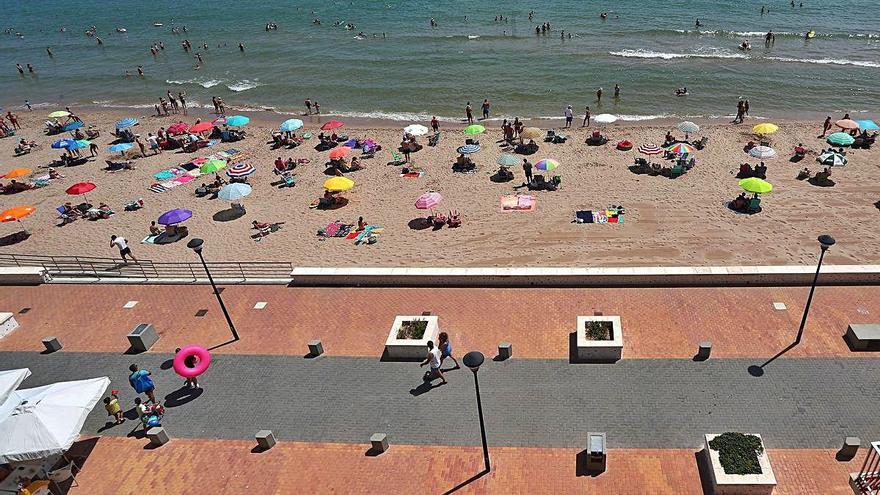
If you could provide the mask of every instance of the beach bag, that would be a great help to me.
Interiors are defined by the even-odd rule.
[[[161,422],[158,416],[154,415],[152,415],[147,417],[145,422],[146,426],[152,427],[156,427],[161,426]]]
[[[135,390],[139,394],[154,388],[154,384],[148,374],[142,370],[130,375],[129,380],[131,385]]]

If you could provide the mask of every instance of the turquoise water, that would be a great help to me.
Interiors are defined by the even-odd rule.
[[[252,3],[221,0],[208,3],[155,0],[150,2],[56,1],[3,2],[3,25],[25,35],[0,34],[0,106],[15,108],[27,98],[33,103],[54,103],[152,106],[166,90],[187,92],[189,100],[206,105],[215,94],[234,106],[300,111],[304,97],[319,101],[325,113],[407,119],[420,115],[461,118],[467,100],[477,108],[484,97],[492,100],[494,115],[560,116],[565,105],[620,114],[632,119],[650,116],[730,116],[738,96],[749,97],[753,114],[770,117],[797,116],[846,111],[880,118],[876,84],[880,74],[880,16],[873,0],[809,0],[793,8],[786,2],[765,3],[771,12],[760,15],[761,2],[722,0],[579,1],[575,0],[480,2],[458,0],[438,1],[345,2],[321,1]],[[196,60],[179,45],[188,38],[205,59],[201,70],[194,70]],[[34,64],[38,75],[20,77],[14,64]],[[546,36],[535,36],[534,26],[548,20],[554,29]],[[771,28],[778,35],[774,46],[765,49],[762,35]],[[104,46],[82,34],[91,25],[96,25]],[[688,86],[692,95],[678,99],[671,94],[677,86]],[[137,65],[143,65],[147,77],[122,78],[125,69],[136,75]],[[148,47],[161,40],[166,48],[153,58]],[[601,86],[606,92],[600,107],[595,105],[595,90]],[[754,48],[742,53],[736,46],[748,37]],[[611,96],[616,83],[622,86],[622,97],[616,103]],[[336,20],[356,24],[354,31],[333,25]],[[264,31],[268,20],[279,24],[278,31]],[[803,32],[814,29],[816,38],[805,42]],[[185,26],[187,33],[172,34],[172,26]],[[506,15],[508,22],[494,22],[496,15]],[[694,18],[700,18],[704,25],[695,29]],[[602,11],[610,12],[607,21],[599,18]],[[528,11],[535,10],[534,21],[528,21]],[[319,27],[311,23],[316,16],[323,22]],[[560,39],[561,29],[573,38]],[[429,27],[431,16],[440,26]],[[367,39],[354,38],[362,30]],[[51,45],[54,59],[45,53]],[[124,26],[125,34],[112,32]]]

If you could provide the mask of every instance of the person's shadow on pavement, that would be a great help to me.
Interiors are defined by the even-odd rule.
[[[203,392],[203,388],[197,388],[193,389],[185,385],[180,388],[166,395],[164,399],[164,406],[168,408],[174,408],[185,404],[199,397]]]
[[[422,384],[413,389],[411,389],[409,393],[414,396],[418,396],[428,392],[434,388],[441,387],[444,383],[440,382],[435,385],[430,381],[425,381],[423,380]]]

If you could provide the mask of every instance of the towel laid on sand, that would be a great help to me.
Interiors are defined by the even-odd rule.
[[[501,197],[501,207],[502,211],[533,211],[536,206],[536,198],[529,195],[507,195]]]

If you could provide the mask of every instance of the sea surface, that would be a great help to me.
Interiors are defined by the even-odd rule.
[[[493,116],[559,117],[568,103],[579,113],[589,104],[595,113],[615,113],[627,120],[689,116],[720,117],[734,113],[738,96],[749,98],[753,115],[770,118],[815,116],[845,111],[861,118],[880,118],[880,10],[875,0],[807,0],[793,8],[786,1],[700,0],[541,1],[513,0],[502,2],[453,0],[365,1],[167,1],[134,2],[35,0],[1,0],[2,27],[10,31],[0,36],[0,107],[18,109],[27,98],[38,108],[69,104],[152,107],[167,90],[186,92],[191,103],[208,104],[214,95],[239,108],[300,112],[305,97],[320,102],[323,114],[405,120],[431,118],[460,119],[469,100],[477,112],[484,97],[492,100]],[[205,62],[197,71],[194,55],[180,48],[184,39],[190,40]],[[33,64],[37,74],[20,76],[14,64]],[[551,22],[548,35],[535,35],[535,25]],[[103,46],[83,33],[94,24]],[[765,47],[764,34],[771,29],[777,36],[774,45]],[[687,85],[690,96],[674,97],[674,88]],[[154,58],[148,48],[161,40],[165,46]],[[744,38],[754,45],[750,53],[737,49]],[[620,100],[612,98],[615,83],[622,87]],[[597,88],[605,88],[601,104],[596,103]],[[264,29],[270,20],[279,26],[274,32]],[[817,33],[813,40],[803,38],[809,29]],[[186,33],[174,34],[172,28],[186,26]],[[145,77],[137,77],[137,65],[143,65]],[[355,24],[351,31],[336,22]],[[439,26],[428,25],[432,16]],[[762,4],[770,10],[761,16]]]

